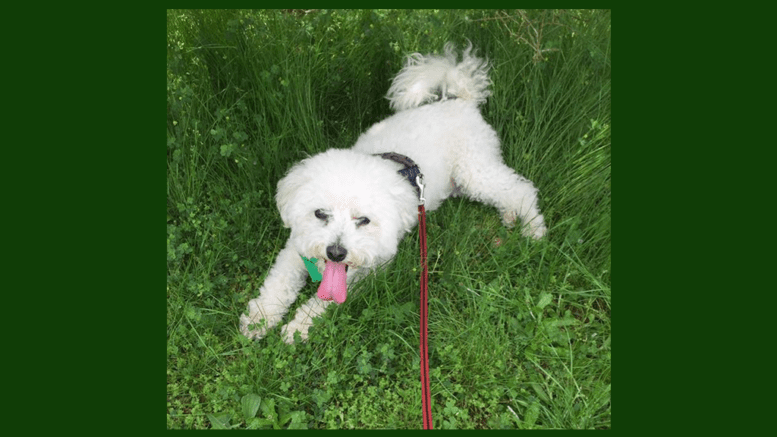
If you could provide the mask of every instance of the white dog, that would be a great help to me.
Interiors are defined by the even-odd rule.
[[[538,207],[537,190],[532,184],[503,163],[498,135],[483,119],[477,107],[490,95],[487,63],[471,54],[471,46],[464,50],[460,63],[451,43],[445,45],[445,56],[412,54],[389,88],[388,97],[396,114],[372,126],[351,149],[332,149],[301,161],[279,182],[276,200],[284,225],[291,228],[291,234],[260,289],[259,296],[248,303],[248,315],[241,315],[241,331],[246,337],[258,339],[279,323],[299,294],[309,274],[302,258],[318,258],[317,267],[324,275],[317,294],[299,308],[292,320],[281,329],[286,341],[292,343],[295,330],[306,340],[314,317],[321,315],[334,298],[339,304],[346,300],[347,286],[393,258],[399,242],[417,223],[420,190],[414,185],[415,179],[397,173],[415,163],[423,176],[425,209],[433,212],[448,196],[460,194],[498,208],[505,226],[512,226],[517,218],[523,222],[523,235],[539,239],[547,231]],[[400,155],[402,164],[381,155],[387,152]]]

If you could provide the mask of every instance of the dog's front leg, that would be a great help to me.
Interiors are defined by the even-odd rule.
[[[274,264],[260,289],[259,296],[248,303],[248,315],[242,314],[240,320],[240,329],[242,334],[249,338],[260,339],[266,334],[267,330],[278,324],[296,299],[306,280],[308,274],[304,263],[297,251],[290,247],[290,243],[288,241],[286,245],[279,253]]]
[[[330,301],[323,300],[314,295],[297,310],[293,319],[287,324],[282,327],[282,333],[285,342],[290,344],[294,342],[294,333],[298,331],[302,340],[307,342],[309,329],[313,324],[313,319],[323,314],[329,305],[335,301],[329,300]],[[371,271],[371,269],[361,268],[350,268],[347,273],[347,287],[350,289],[353,284],[367,276]]]
[[[320,316],[333,301],[327,301],[320,299],[317,296],[313,296],[296,311],[295,316],[292,321],[282,327],[282,334],[286,343],[292,344],[294,341],[294,333],[300,331],[300,336],[303,341],[307,341],[308,337],[308,331],[313,323],[313,318]]]

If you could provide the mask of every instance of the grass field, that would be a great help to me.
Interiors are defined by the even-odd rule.
[[[332,308],[311,329],[309,342],[286,345],[276,329],[258,343],[241,337],[237,323],[290,232],[282,226],[273,198],[277,182],[295,161],[326,149],[350,147],[364,129],[391,114],[384,94],[407,53],[440,51],[447,40],[462,46],[469,40],[491,61],[492,95],[481,111],[502,137],[505,162],[537,185],[550,234],[536,243],[502,227],[496,210],[461,198],[449,199],[440,209],[428,214],[430,318],[429,335],[432,404],[435,428],[544,429],[605,429],[611,426],[610,12],[599,10],[438,10],[410,11],[330,10],[217,11],[168,10],[167,116],[167,427],[173,429],[238,428],[421,428],[421,390],[419,378],[418,237],[416,230],[401,243],[394,264],[359,283],[346,304]],[[317,285],[310,282],[302,294],[313,295]]]

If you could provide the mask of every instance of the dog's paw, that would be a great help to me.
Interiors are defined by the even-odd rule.
[[[542,214],[539,214],[530,221],[522,226],[521,232],[523,236],[532,238],[538,240],[545,236],[547,231]],[[516,211],[509,211],[502,214],[503,224],[509,228],[513,228],[519,216]]]
[[[240,330],[243,335],[250,339],[261,339],[266,335],[267,331],[277,325],[281,320],[285,312],[285,308],[277,305],[268,305],[259,297],[248,302],[248,315],[242,314],[240,318]]]
[[[525,226],[522,230],[522,234],[526,237],[530,237],[536,240],[538,240],[545,236],[547,229],[545,225],[543,224],[536,226],[530,224]]]
[[[258,340],[264,337],[267,331],[266,326],[266,321],[259,315],[253,318],[243,314],[240,318],[240,331],[246,338]]]
[[[524,223],[521,232],[523,236],[532,238],[538,240],[545,236],[547,229],[545,225],[544,218],[541,213],[533,218],[529,221]]]
[[[302,341],[307,341],[308,337],[308,331],[312,324],[310,323],[306,323],[293,320],[281,328],[281,333],[283,338],[286,343],[290,344],[294,344],[294,333],[299,332]]]
[[[522,228],[522,235],[538,240],[545,236],[547,229],[544,222],[544,217],[540,214],[534,218]]]

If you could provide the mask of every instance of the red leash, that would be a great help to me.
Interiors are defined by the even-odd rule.
[[[423,429],[433,429],[431,406],[429,373],[427,332],[428,324],[428,284],[427,251],[424,199],[423,194],[424,187],[422,183],[422,179],[418,178],[417,183],[420,188],[419,219],[419,237],[422,271],[420,281],[420,359],[422,394]]]

